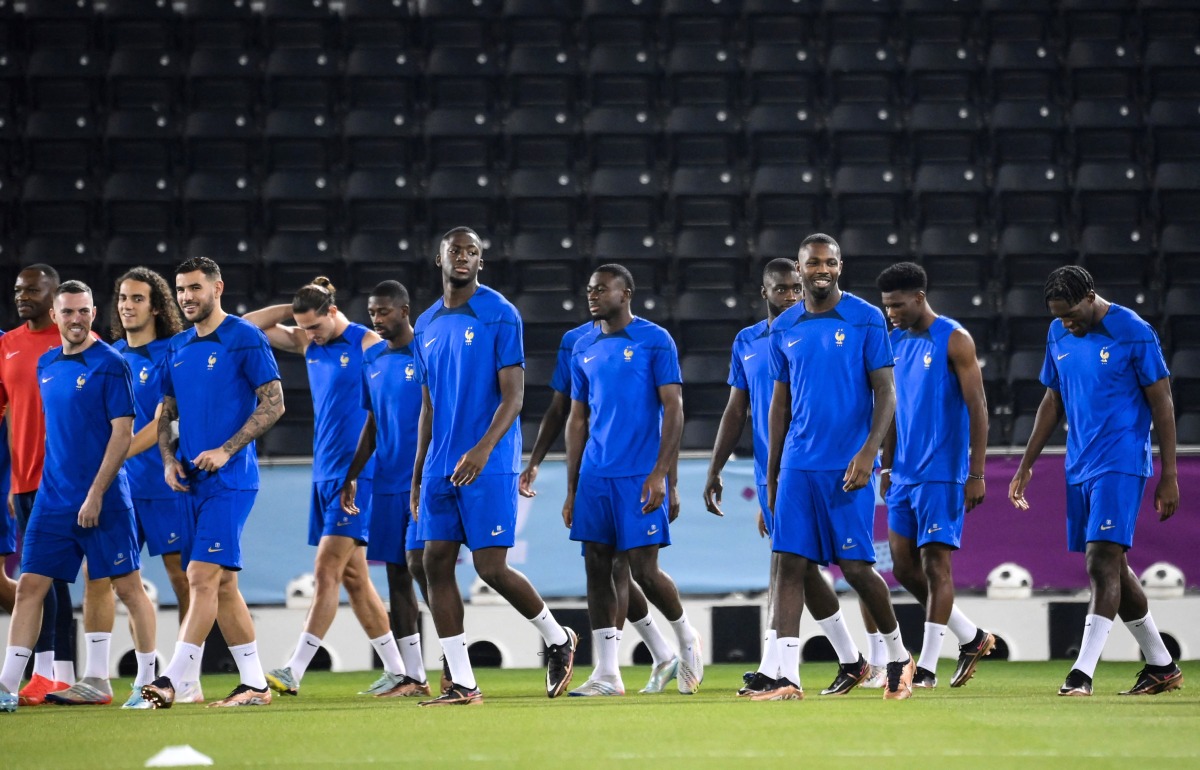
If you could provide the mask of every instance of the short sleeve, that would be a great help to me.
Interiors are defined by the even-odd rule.
[[[1140,387],[1144,388],[1170,375],[1162,350],[1161,344],[1154,330],[1147,325],[1140,325],[1138,337],[1134,342],[1131,353],[1132,364]]]
[[[589,395],[589,387],[587,378],[578,361],[578,356],[573,352],[571,358],[570,368],[571,374],[571,400],[587,403]]]
[[[781,332],[772,331],[768,344],[768,348],[770,367],[770,374],[773,380],[786,383],[790,383],[790,366],[782,347],[783,336]]]
[[[1057,368],[1057,363],[1055,359],[1052,347],[1048,340],[1042,367],[1039,376],[1039,380],[1044,386],[1057,392],[1061,391],[1060,379]]]
[[[662,338],[653,348],[652,365],[655,388],[673,384],[682,384],[682,377],[676,345],[670,335],[663,331]]]
[[[555,368],[550,383],[550,388],[555,391],[569,396],[572,388],[571,362],[572,348],[568,343],[565,335],[558,349]]]
[[[739,352],[736,339],[731,353],[729,374],[727,382],[730,386],[745,391],[749,390],[748,383],[742,359]]]
[[[161,389],[163,397],[175,398],[175,392],[172,373],[174,369],[173,362],[175,353],[174,348],[169,346],[160,364],[163,368],[161,380]]]
[[[103,374],[104,388],[103,394],[107,420],[135,415],[132,374],[127,362],[122,357],[105,365]]]
[[[361,372],[361,383],[360,406],[367,411],[373,411],[369,386],[368,362],[364,361]]]
[[[892,347],[882,313],[872,306],[864,342],[864,359],[868,373],[882,368],[894,366]]]
[[[524,364],[523,337],[523,326],[519,313],[512,306],[505,306],[502,311],[497,321],[495,335],[495,358],[497,371],[511,366]]]
[[[414,332],[414,340],[410,347],[413,353],[414,363],[414,377],[415,381],[423,385],[428,386],[428,373],[425,358],[425,345],[423,344],[424,330]]]
[[[281,379],[277,362],[264,333],[256,328],[250,330],[251,335],[247,345],[242,351],[242,370],[253,389],[257,390],[261,386],[272,381]]]

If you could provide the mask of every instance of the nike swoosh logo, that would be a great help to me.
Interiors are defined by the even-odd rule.
[[[244,653],[243,656],[246,657],[254,655],[256,653],[250,652],[246,652],[248,653]]]
[[[844,544],[841,546],[842,550],[848,550],[852,549],[856,547],[856,544],[850,543],[852,544]]]
[[[181,361],[179,362],[175,362],[173,365],[173,367],[177,367],[183,364],[185,362]]]
[[[223,548],[219,548],[209,547],[208,550],[209,553],[215,553],[219,552],[223,550]]]
[[[655,525],[650,528],[646,533],[648,536],[657,534],[658,532],[657,526]]]
[[[611,640],[616,638],[615,635],[606,635],[605,638],[607,640]]]
[[[1102,531],[1106,531],[1115,528],[1115,525],[1110,525],[1106,526],[1102,525],[1098,528]]]
[[[585,356],[583,359],[583,363],[587,363],[596,358],[596,356],[588,357]]]
[[[932,534],[942,530],[939,525],[935,525],[927,529],[927,534]]]
[[[347,520],[342,521],[336,522],[335,526],[340,527],[348,525],[350,522]]]
[[[381,374],[380,370],[375,372],[371,373],[370,378],[373,379],[380,375]]]
[[[803,340],[797,340],[791,341],[787,344],[789,348]]]
[[[313,647],[319,647],[319,645],[315,644],[310,641],[306,641],[306,644]]]
[[[93,643],[99,643],[104,641],[106,640],[100,639],[94,639],[90,641]]]
[[[1067,353],[1057,356],[1057,360],[1061,360],[1070,355],[1070,353]]]
[[[496,536],[503,533],[505,531],[502,526],[498,525],[490,532],[491,536]]]
[[[411,646],[415,646],[419,644],[419,642],[417,641],[413,641],[408,644]]]
[[[120,559],[116,560],[113,562],[114,566],[118,566],[126,561],[126,560],[125,556]]]
[[[171,544],[179,540],[179,536],[178,535],[174,535],[169,539],[167,540],[167,544]]]
[[[17,355],[22,351],[14,351],[16,352],[11,352],[5,355],[6,360],[10,359],[16,355]]]
[[[41,379],[41,383],[46,383],[52,380],[53,376]]]
[[[758,354],[751,354],[745,355],[743,359],[744,361],[749,360],[757,355]]]
[[[31,655],[19,653],[15,653],[13,654],[17,657],[24,658],[29,658],[30,656]]]
[[[436,341],[437,337],[435,337],[429,340],[430,341],[425,342],[423,347],[428,347],[435,341]]]
[[[899,355],[894,357],[894,362],[898,362],[900,359]]]
[[[796,644],[787,644],[786,647],[791,648],[795,648],[799,646]]]
[[[319,363],[319,359],[306,359],[306,363],[312,364]]]

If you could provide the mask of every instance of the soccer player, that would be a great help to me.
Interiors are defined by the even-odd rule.
[[[375,333],[383,340],[364,352],[360,371],[361,406],[368,412],[340,492],[341,509],[352,516],[360,512],[355,497],[363,494],[357,480],[373,458],[375,470],[370,499],[371,513],[367,558],[386,563],[393,631],[405,666],[406,678],[378,697],[407,697],[431,694],[425,672],[419,628],[419,610],[413,586],[414,578],[428,602],[428,594],[422,562],[425,544],[417,538],[417,525],[411,521],[409,501],[422,396],[416,377],[408,290],[396,280],[379,282],[368,297],[368,311]]]
[[[45,428],[36,372],[37,361],[43,353],[62,344],[60,332],[50,317],[55,293],[59,285],[59,274],[49,265],[35,264],[22,269],[16,278],[14,296],[17,313],[23,323],[0,338],[0,409],[7,407],[8,442],[11,452],[11,486],[7,501],[9,515],[13,516],[20,531],[26,528],[36,497],[44,462]],[[56,581],[45,597],[40,631],[35,648],[33,676],[21,693],[22,705],[39,705],[47,693],[64,689],[74,682],[74,662],[73,607],[66,581]]]
[[[639,692],[646,694],[662,692],[668,683],[677,677],[679,658],[663,635],[651,613],[644,593],[632,580],[627,561],[622,553],[615,554],[613,578],[618,598],[618,620],[627,619],[641,637],[652,657],[652,667],[649,681]],[[570,408],[570,394],[571,384],[570,361],[575,343],[595,326],[596,321],[589,321],[566,332],[561,340],[551,381],[552,398],[540,424],[529,461],[519,476],[518,494],[531,498],[538,494],[533,488],[540,466],[553,443],[562,434]]]
[[[0,513],[0,608],[11,614],[14,605],[16,584],[9,576],[5,568],[5,563],[9,555],[16,553],[16,519],[6,506]],[[11,457],[7,439],[7,428],[6,421],[0,419],[0,460],[0,497],[7,501],[11,484]],[[0,338],[4,335],[0,331]]]
[[[961,687],[972,677],[980,659],[995,647],[995,636],[978,627],[955,606],[951,556],[960,546],[964,515],[984,500],[986,490],[984,477],[987,436],[987,405],[973,338],[957,321],[937,314],[926,299],[927,277],[923,268],[909,261],[889,266],[876,278],[884,310],[894,329],[891,333],[897,403],[895,421],[883,444],[880,489],[888,505],[889,539],[896,579],[926,608],[924,640],[912,686],[930,688],[937,686],[936,669],[947,627],[960,641],[959,659],[950,687]]]
[[[445,693],[420,705],[475,705],[483,702],[469,659],[463,627],[463,603],[455,577],[455,565],[461,543],[471,549],[476,573],[536,627],[547,645],[546,693],[553,698],[565,691],[572,674],[576,635],[558,623],[527,578],[506,563],[507,552],[515,543],[517,483],[521,438],[518,418],[523,399],[523,363],[522,322],[516,309],[500,294],[479,282],[484,250],[479,236],[468,227],[454,227],[441,238],[436,263],[442,274],[443,296],[418,318],[414,331],[415,371],[423,393],[410,503],[425,549],[423,562],[428,583],[430,608],[453,682]]]
[[[766,479],[768,416],[773,386],[770,371],[769,337],[771,325],[780,314],[803,299],[803,287],[795,261],[781,258],[770,261],[764,268],[761,293],[767,304],[767,318],[739,332],[733,344],[729,374],[730,396],[717,433],[704,493],[706,508],[715,514],[724,515],[720,508],[723,486],[720,474],[733,451],[745,423],[748,411],[751,416],[759,507],[758,528],[761,536],[769,536],[773,529],[773,516],[767,504]],[[841,613],[839,601],[814,562],[810,562],[805,575],[804,602],[835,649],[839,659],[839,671],[834,681],[821,695],[841,695],[849,692],[867,676],[869,668],[850,635]],[[738,693],[741,697],[752,696],[772,688],[780,673],[776,646],[777,632],[771,624],[773,586],[768,586],[768,627],[764,639],[762,660],[758,670],[747,677]],[[772,563],[779,558],[773,552]]]
[[[86,556],[91,580],[110,581],[129,610],[139,660],[154,660],[155,613],[141,582],[139,544],[124,462],[131,439],[134,410],[130,371],[120,354],[91,334],[94,306],[90,288],[78,281],[66,281],[55,290],[52,317],[61,338],[61,349],[52,349],[39,357],[36,370],[45,419],[45,464],[38,495],[26,529],[22,568],[3,667],[0,671],[0,711],[14,711],[19,703],[15,691],[31,655],[39,624],[38,613],[53,580],[74,581]],[[108,678],[108,659],[104,656],[98,669],[91,669],[68,690],[52,693],[66,703],[109,703],[113,697]]]
[[[265,676],[272,689],[284,695],[297,695],[302,679],[338,611],[340,588],[345,585],[353,610],[384,666],[384,675],[365,692],[376,695],[398,686],[405,676],[403,663],[388,623],[386,611],[369,575],[364,546],[368,541],[371,516],[370,499],[373,464],[368,464],[362,486],[363,512],[351,514],[340,509],[340,490],[366,416],[361,406],[361,371],[364,351],[381,340],[363,325],[351,322],[337,309],[334,285],[323,276],[300,288],[290,304],[275,305],[245,314],[244,319],[262,330],[274,348],[305,357],[315,416],[312,485],[308,531],[310,545],[317,547],[314,570],[315,591],[304,629],[286,666],[269,671]]]
[[[768,349],[775,384],[769,413],[768,508],[775,513],[772,547],[776,553],[774,614],[781,673],[774,687],[751,697],[756,700],[802,699],[799,677],[799,621],[808,562],[836,562],[884,634],[889,651],[887,699],[910,698],[915,663],[904,646],[885,582],[873,568],[874,468],[876,456],[894,412],[895,396],[891,373],[892,355],[882,312],[837,286],[842,267],[841,249],[832,237],[818,232],[803,239],[798,260],[806,300],[781,314],[772,326]]]
[[[1009,500],[1021,510],[1030,507],[1025,495],[1035,462],[1059,422],[1065,418],[1069,425],[1066,458],[1068,550],[1085,553],[1092,594],[1079,654],[1058,693],[1065,696],[1091,696],[1094,672],[1115,616],[1120,615],[1142,650],[1146,663],[1126,695],[1152,695],[1179,688],[1184,676],[1162,642],[1137,576],[1131,571],[1127,559],[1146,482],[1153,474],[1150,434],[1151,423],[1159,439],[1161,474],[1154,493],[1155,509],[1163,522],[1176,513],[1180,498],[1176,460],[1176,436],[1169,374],[1156,333],[1139,315],[1096,294],[1091,274],[1077,266],[1063,266],[1050,274],[1045,285],[1045,305],[1055,318],[1050,325],[1040,381],[1048,388],[1038,409],[1030,438],[1009,489]]]
[[[200,657],[202,646],[216,620],[239,670],[241,681],[227,698],[213,702],[208,707],[234,707],[270,704],[272,698],[258,656],[253,620],[238,587],[237,574],[242,566],[241,533],[257,494],[259,479],[255,441],[285,412],[278,368],[266,337],[252,323],[224,313],[220,301],[224,286],[218,264],[208,258],[199,257],[186,260],[175,269],[176,297],[185,318],[195,326],[171,338],[165,362],[164,395],[158,427],[158,443],[168,486],[186,496],[189,517],[182,557],[190,588],[189,608],[173,655],[163,674],[141,690],[143,696],[158,708],[169,708],[175,700],[175,682],[183,681]],[[178,420],[177,439],[171,423]]]
[[[635,288],[631,273],[618,263],[599,266],[590,277],[586,292],[591,317],[600,323],[577,341],[571,356],[571,409],[566,428],[567,458],[567,494],[561,514],[573,540],[583,542],[590,618],[596,662],[590,679],[569,694],[576,696],[609,696],[625,694],[617,660],[620,642],[618,596],[613,580],[615,554],[624,552],[631,574],[676,630],[680,650],[677,679],[679,693],[694,694],[700,687],[704,671],[700,637],[688,621],[674,582],[658,565],[659,548],[670,545],[669,524],[679,512],[676,469],[683,424],[682,380],[675,343],[665,329],[632,314],[630,304]]]
[[[157,449],[157,418],[162,395],[162,363],[170,337],[182,330],[182,319],[166,282],[157,272],[138,266],[116,279],[110,314],[110,332],[117,341],[112,345],[125,359],[133,376],[135,415],[133,426],[134,433],[125,463],[139,535],[151,556],[161,556],[178,603],[180,620],[187,614],[188,583],[179,562],[185,525],[182,499],[165,484],[161,459]],[[108,580],[87,580],[84,602],[85,666],[89,672],[107,668],[115,613],[113,593]],[[137,675],[124,709],[148,709],[152,706],[141,697],[141,687],[154,680],[154,657],[139,658]],[[182,686],[179,701],[198,702],[204,698],[197,679]],[[48,696],[49,702],[62,702],[66,693]]]

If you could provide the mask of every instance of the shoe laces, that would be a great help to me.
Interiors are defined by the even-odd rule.
[[[892,661],[887,664],[887,686],[889,691],[894,692],[898,690],[902,674],[907,662],[905,661],[898,662]]]

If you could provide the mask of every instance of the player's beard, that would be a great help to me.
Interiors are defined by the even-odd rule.
[[[198,310],[196,316],[190,319],[193,324],[197,325],[205,321],[213,312],[216,306],[216,299],[214,298],[207,302],[202,302],[198,303]]]

